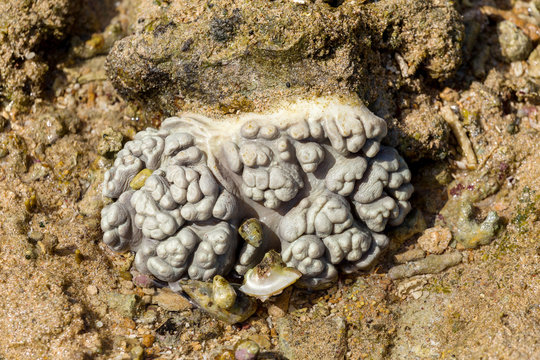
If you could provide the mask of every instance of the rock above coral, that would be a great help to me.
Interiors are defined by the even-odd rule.
[[[133,34],[117,42],[108,57],[108,74],[117,89],[126,97],[143,101],[166,113],[174,113],[180,109],[199,110],[206,108],[223,114],[259,110],[272,102],[277,95],[282,99],[310,94],[356,92],[370,102],[385,96],[389,75],[381,58],[381,52],[399,52],[408,67],[407,77],[423,67],[432,78],[447,78],[455,71],[461,60],[461,40],[463,28],[459,15],[448,2],[402,1],[388,0],[365,5],[347,1],[335,8],[321,1],[301,3],[290,1],[244,0],[240,1],[224,0],[213,1],[211,5],[205,0],[188,2],[143,2]]]

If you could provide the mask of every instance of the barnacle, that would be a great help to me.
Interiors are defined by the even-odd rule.
[[[106,173],[103,194],[117,201],[102,210],[102,224],[105,242],[117,251],[136,250],[135,265],[138,270],[172,284],[184,279],[207,281],[217,275],[226,275],[233,269],[242,276],[259,262],[269,249],[279,249],[286,266],[296,268],[303,276],[296,284],[310,288],[323,287],[335,280],[339,269],[346,272],[361,270],[371,266],[390,240],[382,233],[387,225],[399,225],[411,208],[408,200],[413,190],[410,171],[395,149],[381,145],[380,141],[386,134],[386,122],[353,100],[351,105],[338,98],[327,97],[287,105],[267,114],[246,114],[219,121],[191,114],[165,119],[160,130],[148,129],[139,133],[118,154],[113,167]],[[258,218],[261,224],[251,220],[241,226],[240,231],[245,241],[240,240],[237,232],[240,222],[248,218]]]

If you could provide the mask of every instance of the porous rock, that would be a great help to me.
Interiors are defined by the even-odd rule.
[[[3,95],[17,103],[27,102],[41,92],[41,86],[48,69],[46,58],[48,53],[42,49],[47,44],[56,44],[67,36],[67,31],[74,21],[74,13],[82,1],[62,0],[46,0],[42,1],[1,1],[0,6],[0,78],[2,79]]]
[[[452,238],[452,235],[449,229],[438,226],[432,228],[426,229],[423,235],[417,241],[420,247],[424,250],[429,253],[438,254],[442,253],[448,246]]]
[[[212,1],[211,6],[205,0],[185,2],[168,2],[165,7],[156,2],[141,2],[133,34],[115,43],[108,57],[107,66],[108,75],[119,92],[127,98],[140,100],[164,113],[173,114],[179,109],[216,112],[229,114],[264,109],[272,105],[276,96],[287,99],[323,93],[358,93],[369,103],[388,97],[389,78],[381,54],[389,51],[401,55],[408,69],[406,76],[412,76],[422,69],[433,79],[445,79],[453,74],[461,62],[461,42],[463,35],[463,26],[460,16],[448,1],[399,0],[386,0],[361,4],[347,0],[336,6],[317,1],[222,0]]]

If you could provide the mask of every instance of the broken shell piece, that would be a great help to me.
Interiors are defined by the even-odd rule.
[[[196,305],[214,317],[229,324],[232,324],[245,321],[256,311],[257,307],[256,300],[241,293],[236,293],[236,298],[232,306],[228,309],[220,307],[215,301],[216,297],[214,293],[214,285],[215,284],[196,280],[184,280],[179,282],[182,289]]]
[[[254,218],[250,218],[243,222],[239,228],[238,231],[241,236],[246,242],[254,247],[259,247],[262,241],[262,228],[261,224],[258,220]]]
[[[226,279],[219,275],[215,275],[213,279],[213,297],[216,304],[221,308],[226,309],[230,309],[234,304],[236,300],[236,293],[234,289],[230,283]]]
[[[293,284],[302,276],[301,272],[291,267],[286,267],[280,255],[276,251],[272,250],[266,254],[261,262],[255,267],[247,272],[244,277],[244,284],[238,289],[247,295],[255,297],[264,302],[270,297],[281,293],[284,289]]]

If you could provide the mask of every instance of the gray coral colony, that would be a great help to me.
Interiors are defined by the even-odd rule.
[[[332,98],[322,98],[289,105],[268,114],[245,114],[223,122],[196,115],[167,118],[159,130],[149,128],[138,133],[117,155],[113,166],[105,175],[103,194],[115,201],[102,210],[103,241],[115,251],[136,251],[135,262],[136,269],[171,284],[187,278],[205,281],[218,274],[225,275],[234,270],[241,275],[258,263],[269,248],[279,249],[287,266],[294,267],[303,274],[301,284],[309,288],[321,287],[336,279],[338,269],[348,274],[369,267],[388,244],[390,239],[382,233],[386,226],[399,225],[410,210],[409,198],[413,190],[407,165],[394,148],[381,145],[380,141],[387,134],[386,122],[361,105],[349,105]],[[238,238],[237,227],[247,217],[257,217],[263,225],[263,243],[255,246]],[[148,174],[145,181],[132,181],[139,174]]]

